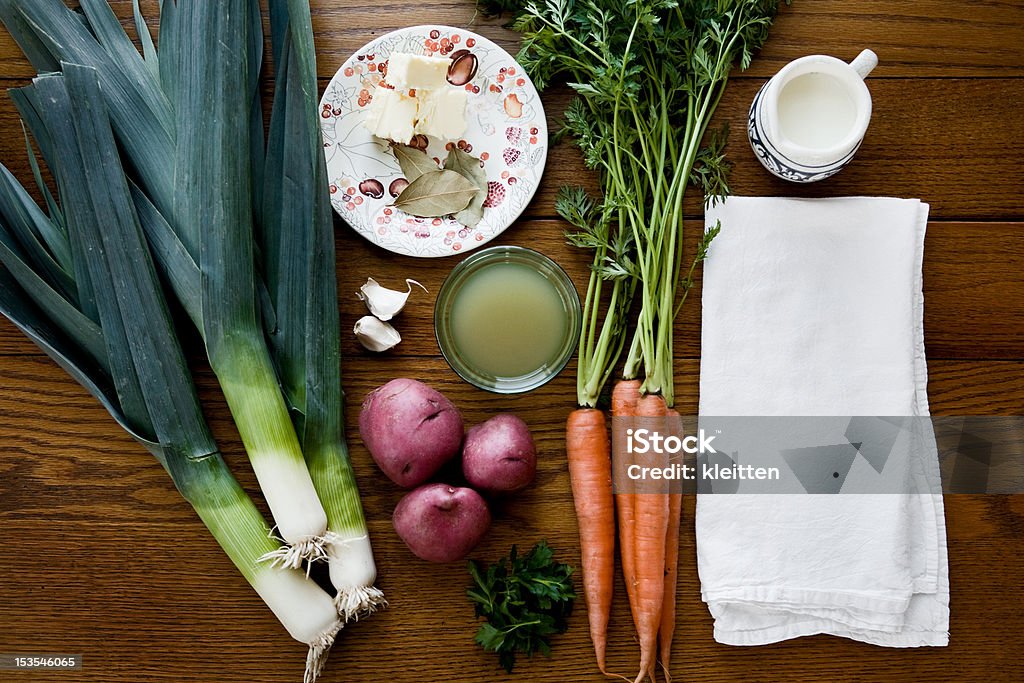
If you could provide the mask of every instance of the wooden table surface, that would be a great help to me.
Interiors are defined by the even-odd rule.
[[[880,195],[921,198],[931,204],[924,270],[930,403],[935,414],[1024,415],[1024,3],[1018,0],[976,2],[797,0],[779,15],[770,40],[749,71],[733,79],[716,118],[734,124],[730,155],[736,194],[821,196]],[[126,436],[91,397],[2,319],[0,330],[0,653],[83,653],[83,670],[45,673],[0,672],[3,681],[298,681],[305,648],[290,639],[220,550],[156,462]],[[598,681],[582,601],[550,659],[523,660],[510,677],[472,643],[476,620],[463,593],[468,577],[461,564],[438,566],[416,560],[390,527],[390,513],[402,493],[372,466],[355,430],[357,409],[365,393],[385,380],[405,375],[427,381],[450,395],[472,425],[497,411],[515,411],[531,424],[541,453],[538,480],[525,494],[498,507],[493,531],[472,556],[488,560],[546,537],[561,559],[578,565],[579,551],[562,441],[563,423],[574,397],[574,365],[549,385],[526,396],[502,397],[476,390],[459,380],[439,356],[431,326],[433,295],[456,260],[415,260],[389,254],[368,244],[338,222],[337,243],[342,328],[350,328],[363,309],[352,294],[368,275],[390,284],[413,276],[433,293],[416,296],[398,323],[406,341],[392,354],[371,357],[346,335],[343,365],[353,455],[389,608],[341,633],[323,681]],[[820,635],[756,649],[714,644],[695,568],[692,497],[685,504],[673,670],[678,680],[1024,680],[1024,496],[947,496],[952,597],[951,644],[945,649],[890,650]],[[865,46],[877,51],[881,63],[869,80],[875,115],[863,146],[850,168],[826,182],[803,188],[775,180],[762,170],[743,139],[745,112],[758,86],[785,63],[803,54],[826,53],[850,60]],[[389,3],[313,0],[322,86],[350,53],[381,32],[426,21],[470,27],[514,51],[517,39],[496,21],[474,17],[473,0],[393,0]],[[553,193],[563,182],[590,179],[572,147],[552,148],[546,180],[526,216],[497,241],[535,247],[563,264],[581,287],[586,275],[586,257],[564,245],[553,209]],[[699,297],[693,297],[678,325],[677,377],[681,411],[695,411],[699,355]],[[210,373],[198,362],[197,373],[215,432],[238,477],[253,494],[257,487]],[[637,650],[621,583],[617,583],[609,646],[609,669],[625,674],[636,670]],[[20,128],[8,99],[0,105],[0,159],[30,184]],[[0,78],[4,87],[21,85],[33,74],[8,35],[0,31]],[[690,250],[699,227],[700,208],[694,191],[688,204]],[[565,90],[552,90],[545,101],[553,119],[569,100]],[[111,2],[128,24],[131,1]]]

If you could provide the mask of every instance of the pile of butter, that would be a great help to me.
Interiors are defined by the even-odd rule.
[[[464,88],[448,84],[447,77],[450,59],[401,53],[392,53],[388,60],[385,80],[376,88],[364,124],[375,136],[408,145],[416,134],[425,134],[445,141],[459,139],[466,131],[465,111],[468,95]]]

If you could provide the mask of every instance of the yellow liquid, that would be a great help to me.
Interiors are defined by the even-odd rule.
[[[482,268],[468,277],[459,290],[452,304],[451,327],[454,345],[467,364],[481,374],[502,378],[511,378],[527,375],[557,361],[565,339],[566,311],[556,288],[546,277],[529,267],[513,263],[497,263]]]

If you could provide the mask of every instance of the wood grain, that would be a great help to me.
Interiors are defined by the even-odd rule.
[[[808,54],[825,53],[851,61],[864,47],[875,50],[882,60],[873,77],[1024,77],[1024,5],[1018,0],[987,0],[979,10],[978,3],[921,0],[895,4],[881,0],[869,0],[852,3],[847,0],[796,0],[789,6],[782,6],[774,27],[772,39],[744,77],[767,78],[788,61]],[[507,19],[488,18],[475,11],[473,0],[425,0],[415,3],[404,0],[383,4],[369,0],[311,0],[318,50],[320,76],[330,78],[347,57],[373,37],[419,22],[467,27],[487,36],[512,53],[519,47],[515,34],[501,27]],[[28,78],[35,74],[19,54],[0,63],[0,77]],[[130,35],[134,35],[130,0],[109,1]],[[141,0],[141,6],[146,17],[157,17],[158,0]],[[0,48],[6,56],[12,52],[0,42]],[[154,19],[150,24],[155,32],[160,24]]]
[[[930,359],[962,358],[1007,359],[1024,360],[1024,291],[1024,223],[973,222],[969,223],[933,221],[929,224],[924,266],[925,328]],[[369,276],[395,288],[407,277],[418,279],[433,295],[414,293],[399,325],[405,341],[392,354],[397,355],[436,355],[438,351],[433,334],[433,299],[454,261],[448,258],[441,261],[398,259],[355,235],[338,222],[338,279],[343,301],[341,314],[343,328],[348,330],[363,313],[359,307],[346,305]],[[500,243],[523,243],[550,256],[565,268],[581,291],[585,291],[589,260],[588,254],[568,246],[562,236],[566,224],[559,221],[521,221],[500,237]],[[678,358],[697,358],[700,352],[699,275],[692,303],[684,309],[676,326]],[[37,354],[36,348],[6,321],[0,319],[0,328],[10,332],[0,335],[0,354]],[[347,357],[372,362],[374,357],[360,347],[353,336],[343,336],[343,351]],[[701,230],[701,222],[688,220],[684,258],[692,259]],[[865,276],[870,276],[870,265],[865,266]]]
[[[735,163],[731,183],[734,194],[761,196],[809,196],[878,195],[920,198],[930,203],[932,219],[1023,221],[1024,211],[1020,202],[1020,188],[1024,186],[1024,156],[1018,147],[1006,147],[1006,140],[1024,140],[1024,122],[1018,113],[1024,98],[1024,79],[890,79],[870,83],[875,103],[875,114],[863,145],[852,163],[828,182],[799,187],[768,175],[756,161],[745,139],[746,112],[761,81],[737,81],[728,88],[713,125],[730,124],[730,157]],[[581,185],[595,192],[596,180],[585,168],[577,150],[567,142],[551,149],[544,183],[526,214],[532,218],[554,218],[554,196],[561,185]],[[19,176],[31,187],[31,176],[27,174],[25,144],[14,107],[8,98],[0,98],[0,130],[11,133],[0,137],[0,159],[13,169],[26,168]],[[570,97],[567,92],[557,88],[545,101],[552,130]],[[700,194],[690,191],[685,207],[688,217],[701,215]]]
[[[0,441],[6,448],[0,463],[0,520],[12,544],[27,551],[1,558],[0,605],[16,629],[0,634],[0,650],[48,650],[86,652],[86,667],[75,681],[195,680],[295,681],[301,668],[301,648],[287,638],[177,494],[159,466],[115,427],[102,409],[46,358],[12,355],[0,363]],[[514,543],[527,544],[546,537],[564,560],[578,564],[578,548],[562,446],[563,400],[573,381],[568,373],[530,396],[506,397],[471,390],[452,377],[442,359],[425,355],[346,363],[347,409],[355,465],[390,609],[346,631],[334,654],[326,681],[374,680],[383,673],[395,681],[595,681],[583,609],[576,612],[570,632],[557,639],[554,660],[524,661],[516,676],[506,677],[471,642],[473,614],[462,593],[467,577],[459,565],[435,566],[416,561],[393,533],[388,516],[401,494],[373,465],[354,431],[360,399],[386,376],[426,377],[456,400],[471,424],[501,409],[519,412],[533,427],[541,456],[537,482],[521,497],[500,506],[493,531],[473,556],[494,558]],[[944,676],[962,665],[976,672],[998,666],[1003,673],[1020,669],[1012,649],[1023,645],[1017,601],[1005,599],[1024,569],[1019,540],[1024,529],[1022,497],[947,496],[954,615],[951,647],[939,650],[897,652],[824,637],[750,650],[715,645],[710,639],[710,621],[699,599],[699,584],[692,559],[681,564],[677,639],[677,675],[701,681],[774,680],[785,670],[802,680],[910,680]],[[930,397],[936,414],[1019,414],[1024,401],[1021,362],[943,361],[930,363]],[[209,372],[198,375],[214,429],[234,470],[250,493],[258,491]],[[635,647],[630,635],[628,610],[620,589],[614,611],[609,660],[614,671],[628,672],[635,664]],[[695,410],[697,360],[681,361],[683,411]],[[683,558],[693,558],[692,499],[687,500],[681,549]],[[34,675],[31,680],[65,680],[54,676]]]
[[[977,3],[798,0],[782,10],[772,37],[750,70],[732,81],[717,118],[732,125],[733,190],[739,194],[817,196],[876,194],[920,197],[932,205],[924,267],[930,402],[935,414],[1024,415],[1024,153],[1024,1],[992,0]],[[84,653],[86,666],[78,672],[0,674],[1,680],[124,683],[140,681],[299,681],[304,655],[236,572],[155,462],[121,432],[97,403],[4,320],[0,320],[0,522],[6,534],[0,572],[0,651]],[[574,365],[548,385],[526,396],[503,397],[475,390],[459,380],[438,355],[431,323],[433,297],[455,260],[411,260],[390,255],[360,239],[339,222],[337,247],[343,329],[362,313],[352,293],[370,274],[388,284],[413,276],[432,291],[415,297],[398,322],[406,341],[393,353],[373,358],[345,336],[342,351],[351,449],[390,609],[344,631],[335,649],[323,681],[528,681],[532,682],[597,681],[582,602],[567,634],[556,639],[553,659],[522,660],[510,677],[472,643],[475,622],[463,592],[468,577],[461,565],[435,566],[415,560],[393,533],[389,515],[402,493],[374,468],[355,431],[358,407],[365,393],[393,376],[421,377],[450,395],[473,424],[498,411],[515,411],[531,424],[541,453],[538,480],[524,495],[498,505],[494,529],[474,556],[487,560],[546,537],[563,560],[579,565],[579,550],[563,451],[563,424],[574,394]],[[951,646],[941,649],[887,650],[829,637],[806,638],[763,648],[732,648],[714,644],[694,562],[693,498],[684,507],[674,675],[692,681],[811,681],[1024,680],[1024,619],[1020,612],[1020,585],[1024,580],[1024,496],[948,496],[946,500],[952,592]],[[830,181],[803,188],[774,180],[760,168],[743,139],[746,108],[763,80],[792,58],[817,51],[850,59],[863,47],[875,48],[882,62],[869,82],[876,107],[871,129],[854,163]],[[346,57],[376,34],[423,21],[469,25],[513,51],[516,39],[495,20],[474,19],[473,0],[312,1],[322,77],[328,78]],[[545,181],[525,220],[512,227],[500,241],[536,247],[562,263],[580,286],[586,276],[586,257],[565,245],[553,213],[553,194],[562,183],[595,184],[570,146],[553,148]],[[219,392],[193,338],[187,341],[210,422],[233,470],[262,507],[255,481]],[[677,324],[677,392],[681,412],[696,411],[699,364],[699,289]],[[609,667],[620,674],[634,672],[637,653],[619,580],[609,646]],[[0,97],[0,158],[20,179],[30,179],[20,129],[9,101]],[[33,73],[7,34],[0,30],[0,77],[7,87],[22,85]],[[687,247],[692,253],[701,207],[690,197]],[[565,90],[554,89],[546,99],[552,122],[569,99]],[[129,26],[131,1],[113,0],[117,14]],[[142,1],[151,16],[155,0]]]

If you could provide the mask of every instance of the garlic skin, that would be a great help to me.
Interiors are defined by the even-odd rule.
[[[381,321],[389,321],[403,309],[412,291],[412,285],[416,285],[427,292],[426,288],[415,280],[405,279],[408,288],[405,292],[385,288],[372,278],[368,278],[366,283],[360,287],[357,297],[365,303],[372,314]]]
[[[401,341],[401,337],[397,330],[390,324],[382,321],[371,315],[367,315],[359,319],[354,326],[353,331],[361,345],[369,351],[378,352],[383,352],[393,348]]]

